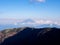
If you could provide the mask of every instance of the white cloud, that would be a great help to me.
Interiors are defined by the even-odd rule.
[[[14,23],[14,25],[19,25],[16,23]]]
[[[49,24],[54,23],[52,21],[48,20],[37,20],[36,23],[39,24]]]
[[[54,24],[60,25],[60,22],[54,22]]]
[[[45,2],[47,0],[37,0],[35,1],[41,2]]]
[[[54,23],[52,21],[48,20],[47,19],[46,24],[49,24]]]
[[[29,0],[32,2],[45,2],[47,0]]]

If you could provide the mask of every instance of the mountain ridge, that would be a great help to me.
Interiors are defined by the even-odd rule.
[[[60,28],[55,28],[55,27],[54,28],[49,28],[48,26],[47,28],[30,28],[30,27],[24,27],[24,28],[14,28],[14,29],[10,29],[10,31],[7,31],[10,32],[11,31],[12,32],[16,31],[18,33],[14,34],[12,36],[10,36],[4,40],[3,42],[1,45],[17,45],[18,43],[19,45],[25,45],[26,44],[26,45],[35,45],[36,44],[37,45],[37,44],[40,44],[40,45],[42,44],[43,45],[45,43],[46,45],[47,43],[52,44],[53,43],[53,44],[56,44],[58,42],[59,43],[59,40],[60,40]],[[11,31],[11,30],[13,30],[13,31]],[[17,30],[19,30],[17,31]],[[56,43],[55,43],[56,42]]]

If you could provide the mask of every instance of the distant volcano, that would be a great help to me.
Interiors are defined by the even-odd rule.
[[[32,22],[32,23],[36,22],[32,19],[27,19],[22,22],[28,23],[26,22]]]

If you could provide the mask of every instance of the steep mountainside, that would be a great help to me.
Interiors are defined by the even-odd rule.
[[[40,28],[40,29],[25,27],[27,28],[16,28],[8,30],[7,31],[6,33],[11,31],[11,32],[19,32],[15,34],[15,33],[14,34],[16,35],[12,36],[9,36],[9,38],[6,38],[3,43],[0,44],[3,45],[45,45],[43,44],[47,45],[51,45],[58,44],[56,45],[60,44],[60,29],[56,28]],[[3,32],[5,33],[4,30]],[[9,33],[11,34],[13,33]]]

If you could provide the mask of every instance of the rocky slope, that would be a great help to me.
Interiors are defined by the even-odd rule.
[[[10,29],[7,29],[0,31],[0,42],[1,44],[4,40],[5,39],[16,34],[24,29],[25,28],[14,28]]]

